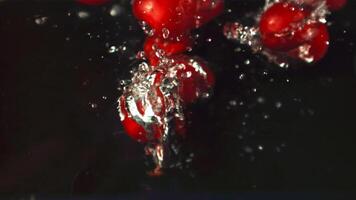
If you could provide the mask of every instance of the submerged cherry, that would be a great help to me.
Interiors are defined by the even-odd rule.
[[[163,37],[169,37],[174,38],[181,35],[185,34],[191,30],[197,28],[206,23],[218,15],[223,11],[224,5],[224,1],[222,0],[152,0],[133,0],[132,6],[134,15],[141,21],[146,23],[154,30],[155,34],[160,35]]]
[[[153,121],[149,121],[151,117],[162,117],[164,108],[164,102],[158,101],[153,101],[145,102],[146,99],[143,97],[135,100],[133,96],[128,96],[124,95],[119,98],[119,109],[121,121],[124,128],[127,134],[136,141],[144,143],[150,141],[159,140],[162,136],[164,130],[161,124]],[[156,107],[161,107],[160,113],[154,113],[153,109],[158,108]],[[158,95],[158,99],[162,99],[162,94]]]
[[[126,133],[132,138],[137,141],[142,142],[147,142],[147,136],[146,138],[147,133],[143,126],[141,125],[130,116],[130,112],[126,103],[125,97],[123,95],[119,100],[119,110],[122,124],[124,128]]]
[[[213,74],[202,59],[183,55],[177,55],[167,59],[167,63],[161,63],[151,70],[135,72],[131,84],[125,88],[123,95],[119,98],[119,110],[122,123],[128,135],[137,141],[142,142],[148,142],[159,141],[168,132],[175,132],[182,136],[185,136],[185,123],[184,110],[188,104],[194,103],[199,99],[209,96],[215,80]]]
[[[329,34],[326,25],[310,18],[311,11],[307,8],[303,7],[302,5],[283,2],[285,3],[277,3],[271,6],[266,12],[262,14],[259,26],[261,34],[261,40],[264,47],[273,53],[273,52],[277,52],[280,54],[286,54],[291,57],[310,63],[320,60],[327,52],[329,40]]]
[[[215,83],[215,78],[213,73],[208,67],[205,61],[199,58],[191,58],[188,56],[180,55],[173,58],[176,64],[180,66],[176,73],[179,83],[179,95],[182,100],[184,104],[189,104],[193,103],[199,99],[209,95]]]
[[[323,58],[327,52],[329,44],[329,34],[326,25],[321,23],[311,23],[313,24],[308,24],[303,27],[303,29],[297,32],[296,35],[299,39],[304,41],[304,43],[297,48],[293,50],[291,50],[288,54],[293,57],[303,60],[307,62],[315,62]]]
[[[277,3],[273,5],[265,12],[263,14],[260,21],[259,26],[261,34],[261,39],[264,46],[270,49],[275,50],[286,50],[297,47],[299,45],[303,42],[297,39],[294,33],[299,30],[307,16],[309,15],[310,11],[303,8],[297,5],[290,3]]]
[[[123,88],[123,93],[119,100],[119,111],[122,124],[127,134],[138,142],[147,143],[145,149],[147,155],[151,156],[156,166],[151,175],[162,175],[161,169],[173,165],[166,161],[166,156],[178,156],[178,141],[186,136],[187,125],[185,116],[187,105],[195,102],[201,98],[209,96],[215,80],[213,74],[202,59],[187,56],[182,54],[190,49],[194,43],[190,34],[192,29],[197,28],[208,22],[221,13],[224,6],[224,0],[132,0],[133,13],[141,22],[149,36],[146,40],[144,46],[144,53],[149,63],[141,63],[137,70],[132,71],[133,76],[128,84]],[[143,54],[139,54],[139,58],[143,58]]]

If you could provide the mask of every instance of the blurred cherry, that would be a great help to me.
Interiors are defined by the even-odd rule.
[[[146,23],[154,30],[155,34],[159,35],[165,38],[171,37],[172,38],[186,34],[189,30],[200,27],[202,25],[208,22],[222,12],[224,7],[224,0],[197,0],[193,1],[189,0],[133,0],[133,12],[136,17],[141,21]]]
[[[327,4],[330,9],[334,11],[337,10],[338,10],[342,8],[346,5],[347,1],[348,0],[327,0]]]

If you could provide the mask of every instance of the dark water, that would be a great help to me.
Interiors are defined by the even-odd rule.
[[[148,169],[144,163],[142,146],[129,139],[123,132],[116,109],[116,100],[120,93],[118,88],[120,80],[128,79],[136,51],[141,50],[144,36],[130,12],[129,1],[116,1],[103,7],[86,7],[67,1],[24,1],[6,1],[0,3],[0,99],[0,192],[4,194],[52,194],[59,195],[82,194],[110,194],[164,192],[200,192],[273,191],[350,191],[356,189],[355,151],[356,127],[356,60],[355,41],[356,27],[354,23],[356,3],[352,0],[345,9],[330,16],[332,24],[329,29],[332,39],[330,50],[326,58],[314,66],[295,64],[293,69],[284,70],[266,62],[264,57],[251,54],[248,49],[225,39],[222,35],[220,25],[225,21],[234,20],[258,8],[259,1],[228,1],[227,7],[233,10],[196,32],[200,35],[197,46],[191,54],[199,56],[210,62],[217,77],[217,84],[213,98],[192,107],[193,115],[189,147],[196,157],[190,169],[173,171],[160,178],[150,178],[145,174]],[[113,17],[109,13],[113,5],[117,6],[118,15]]]

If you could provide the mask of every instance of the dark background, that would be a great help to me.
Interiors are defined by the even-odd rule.
[[[261,1],[227,1],[227,9],[232,9],[195,33],[200,35],[192,55],[198,55],[209,62],[218,79],[214,97],[209,101],[199,103],[191,108],[193,115],[189,148],[195,155],[193,164],[189,169],[169,171],[164,177],[152,178],[146,175],[148,168],[144,163],[143,147],[130,139],[123,132],[116,109],[116,101],[120,93],[118,89],[120,80],[128,79],[130,69],[135,66],[135,54],[141,49],[144,36],[136,21],[131,15],[129,1],[118,0],[101,7],[88,7],[69,1],[9,1],[0,2],[0,194],[54,194],[58,195],[85,194],[108,194],[164,192],[181,192],[295,191],[340,192],[356,190],[355,152],[356,116],[356,56],[354,36],[356,32],[354,21],[356,4],[351,0],[345,9],[332,14],[329,18],[331,24],[329,28],[332,40],[329,53],[322,61],[314,65],[295,63],[291,69],[285,70],[267,62],[263,56],[254,55],[246,48],[225,39],[221,33],[221,25],[225,22],[243,18],[245,14],[256,10],[262,5]],[[110,11],[115,4],[119,12],[118,16],[111,16]],[[80,18],[78,13],[88,13],[90,17]],[[109,52],[111,46],[117,47],[114,53]]]

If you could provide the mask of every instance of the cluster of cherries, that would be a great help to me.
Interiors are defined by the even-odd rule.
[[[194,43],[191,31],[202,26],[222,13],[224,9],[224,0],[132,0],[132,6],[134,15],[140,22],[144,31],[148,36],[144,44],[143,51],[138,54],[138,58],[143,60],[137,69],[133,71],[133,75],[129,83],[125,84],[122,95],[119,99],[119,111],[121,120],[127,134],[137,141],[146,144],[146,154],[152,156],[156,166],[151,175],[159,175],[162,168],[168,167],[165,161],[170,153],[175,151],[170,138],[175,137],[185,138],[186,134],[186,112],[187,106],[203,98],[209,97],[214,84],[214,76],[208,67],[206,62],[200,58],[189,56],[184,53],[191,50]],[[266,0],[266,6],[260,13],[256,14],[256,26],[250,27],[244,26],[237,22],[233,23],[227,23],[224,27],[224,33],[227,38],[236,40],[243,44],[251,46],[254,51],[263,53],[274,61],[281,58],[301,60],[310,63],[320,60],[327,53],[329,38],[325,16],[332,10],[340,9],[346,2],[346,0]],[[88,5],[100,5],[111,0],[77,0]]]
[[[143,56],[148,61],[140,64],[138,70],[134,72],[130,83],[124,87],[124,91],[119,100],[119,108],[122,123],[128,135],[140,142],[146,143],[146,153],[152,156],[157,166],[153,172],[154,176],[161,173],[161,169],[172,163],[165,164],[165,156],[174,151],[171,137],[186,137],[186,107],[200,99],[209,97],[214,83],[214,75],[208,67],[206,62],[200,58],[190,56],[183,54],[192,49],[193,41],[191,30],[198,28],[217,16],[224,10],[224,0],[196,0],[192,1],[182,0],[133,0],[132,5],[134,15],[141,23],[148,36],[144,44],[144,53],[139,53],[139,57]]]
[[[290,58],[309,63],[318,61],[326,55],[329,43],[329,35],[325,18],[330,10],[338,10],[346,4],[346,0],[275,0],[273,1],[267,1],[265,8],[261,13],[257,14],[256,26],[252,27],[244,26],[238,22],[232,23],[227,23],[224,28],[224,33],[227,38],[236,40],[244,44],[251,46],[254,51],[261,52],[266,55],[271,60],[284,66]]]

